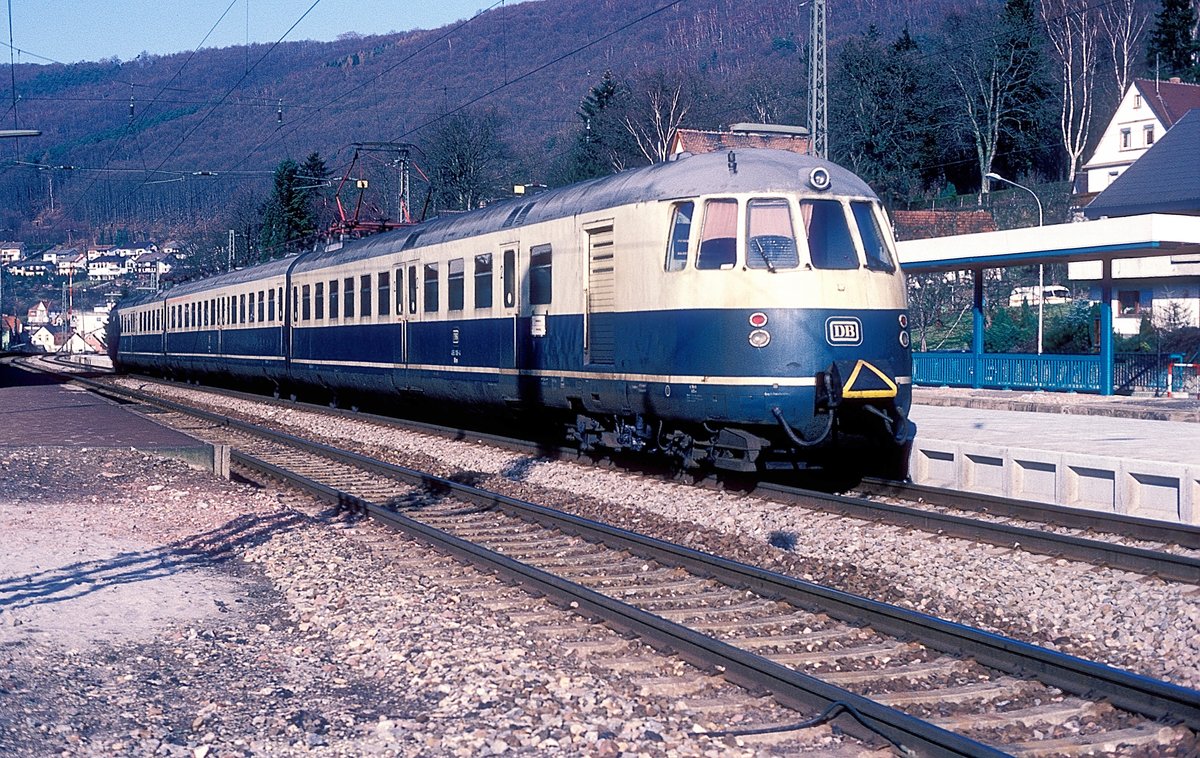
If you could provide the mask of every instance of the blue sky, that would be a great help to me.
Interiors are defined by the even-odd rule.
[[[0,61],[9,62],[9,25],[11,8],[12,47],[19,49],[15,60],[25,63],[70,62],[117,57],[126,62],[144,51],[157,55],[195,49],[212,29],[204,47],[222,47],[250,42],[276,42],[313,4],[313,0],[0,0]],[[423,28],[435,28],[469,17],[500,2],[497,0],[321,0],[285,39],[292,41],[308,39],[331,40],[348,31],[366,35]],[[509,6],[519,0],[504,0]]]

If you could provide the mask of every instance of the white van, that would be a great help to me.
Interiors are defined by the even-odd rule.
[[[1071,293],[1067,287],[1060,285],[1047,285],[1042,288],[1042,303],[1047,305],[1066,303],[1072,300]],[[1015,287],[1010,296],[1010,307],[1017,307],[1026,302],[1034,306],[1038,305],[1038,294],[1039,288],[1035,286]]]

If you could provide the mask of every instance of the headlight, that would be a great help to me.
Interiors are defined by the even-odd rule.
[[[760,329],[751,331],[748,338],[751,345],[756,348],[762,348],[768,345],[771,339],[770,335],[766,330]]]

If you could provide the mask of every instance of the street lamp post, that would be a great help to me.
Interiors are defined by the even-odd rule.
[[[1037,353],[1040,356],[1043,352],[1044,296],[1044,264],[1039,263],[1038,308]],[[993,172],[989,172],[984,177],[989,180],[997,181],[1011,185],[1027,192],[1034,198],[1038,213],[1038,227],[1043,226],[1044,222],[1043,208],[1039,198],[1030,188],[1003,177]]]

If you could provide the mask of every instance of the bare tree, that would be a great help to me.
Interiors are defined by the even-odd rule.
[[[1087,146],[1094,105],[1098,50],[1102,13],[1089,7],[1089,0],[1040,0],[1039,8],[1060,74],[1060,132],[1069,163],[1068,177],[1074,177]]]
[[[431,171],[430,178],[434,185],[440,209],[460,211],[471,210],[492,199],[502,192],[506,167],[511,151],[500,135],[504,119],[494,110],[465,110],[451,115],[442,121],[434,131],[424,149]]]
[[[1135,63],[1142,49],[1142,39],[1148,20],[1148,14],[1138,8],[1138,0],[1114,0],[1099,7],[1100,21],[1103,38],[1107,45],[1115,84],[1119,98],[1126,92],[1133,79]]]
[[[683,78],[671,79],[665,74],[660,72],[634,87],[632,99],[622,119],[623,124],[636,143],[638,150],[651,163],[663,162],[667,159],[671,136],[682,123],[690,108],[687,83]]]
[[[968,13],[948,17],[942,51],[946,59],[946,70],[959,101],[960,122],[974,146],[981,178],[990,172],[1002,141],[1006,137],[1018,134],[1026,123],[1034,122],[1043,102],[1041,65],[1036,38],[1038,32],[1027,1],[1009,0],[999,16],[987,8],[978,8]],[[983,193],[988,191],[988,183],[983,181]]]

